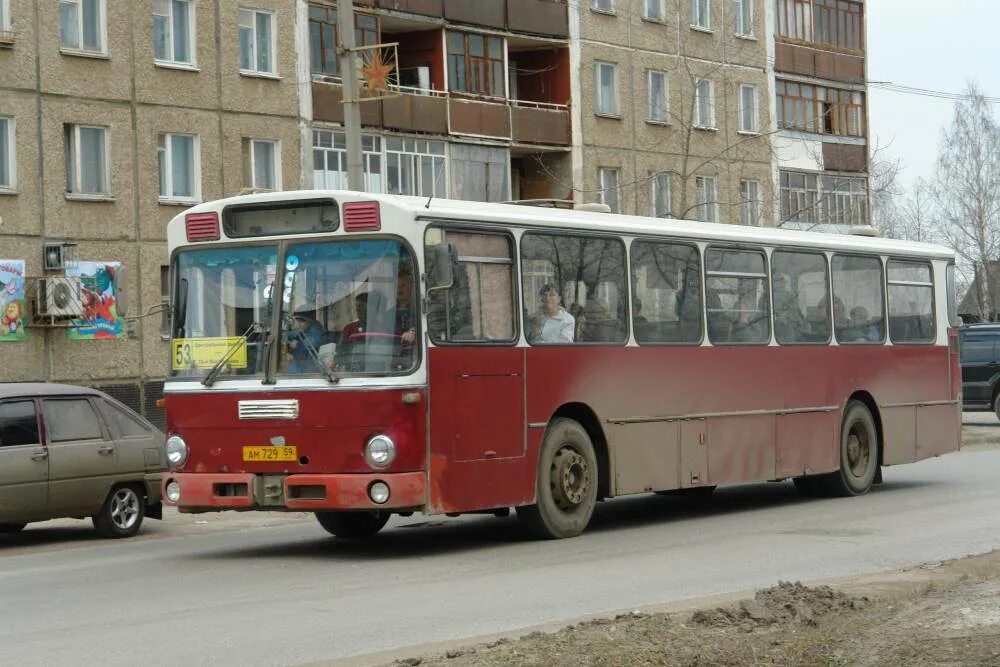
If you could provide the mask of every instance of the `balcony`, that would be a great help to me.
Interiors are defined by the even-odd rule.
[[[385,9],[439,18],[444,16],[443,7],[443,0],[362,0],[359,5],[366,3],[366,6],[376,7],[380,9]]]
[[[506,0],[507,27],[512,32],[519,32],[563,38],[568,38],[568,20],[567,3],[560,0]]]
[[[518,143],[560,145],[564,146],[570,144],[570,124],[568,107],[562,105],[517,101],[512,101],[512,114],[513,140]]]
[[[469,136],[508,140],[512,139],[511,128],[511,117],[510,108],[505,100],[485,98],[479,99],[452,95],[449,100],[448,117],[450,133]]]
[[[441,91],[425,90],[408,87],[399,87],[400,97],[382,100],[382,124],[386,129],[444,135],[448,133],[448,103],[447,94]]]
[[[443,18],[451,22],[561,39],[568,39],[568,4],[565,0],[355,0],[356,7],[380,9],[435,18]]]

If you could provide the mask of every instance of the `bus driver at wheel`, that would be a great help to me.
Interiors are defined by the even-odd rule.
[[[553,283],[549,283],[540,288],[541,309],[534,319],[528,340],[533,343],[574,343],[575,320],[573,316],[562,307],[559,286]]]

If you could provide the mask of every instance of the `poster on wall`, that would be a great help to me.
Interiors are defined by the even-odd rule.
[[[26,309],[25,290],[25,262],[21,260],[0,260],[0,342],[24,341],[27,337],[27,332],[25,318]]]
[[[120,268],[120,262],[103,262],[80,261],[67,263],[66,276],[80,277],[83,313],[82,317],[72,321],[72,326],[67,330],[70,340],[93,340],[126,338],[122,319],[118,316],[117,303],[117,286],[115,278]]]

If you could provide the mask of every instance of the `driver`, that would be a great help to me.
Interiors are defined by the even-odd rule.
[[[365,333],[367,327],[368,305],[368,292],[363,292],[355,295],[355,308],[357,319],[344,326],[341,334],[340,341],[345,344],[351,342],[356,335]]]
[[[315,312],[308,310],[298,310],[293,315],[294,328],[286,333],[286,340],[288,345],[289,373],[307,373],[320,371],[313,357],[324,342],[326,337],[326,332],[322,326],[315,318]]]

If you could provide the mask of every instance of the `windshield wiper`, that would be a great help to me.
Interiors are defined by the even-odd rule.
[[[203,379],[202,384],[207,387],[211,387],[214,383],[216,377],[229,359],[243,346],[247,345],[247,336],[252,332],[260,332],[263,326],[257,322],[253,322],[238,338],[227,350],[226,354],[222,356],[209,371]]]
[[[302,335],[299,340],[305,344],[305,348],[311,359],[316,365],[331,384],[339,384],[340,377],[330,368],[320,360],[317,349],[308,338],[307,336]]]

